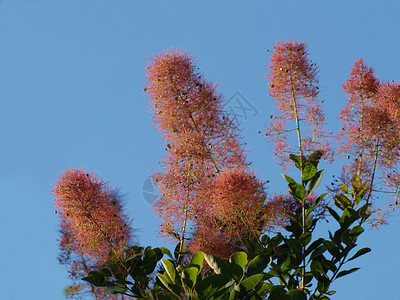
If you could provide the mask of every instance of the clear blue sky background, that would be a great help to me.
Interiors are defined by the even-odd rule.
[[[340,86],[348,75],[354,60],[362,56],[382,79],[400,81],[399,1],[265,1],[217,1],[53,0],[1,0],[0,5],[0,183],[0,300],[62,300],[62,288],[69,283],[66,270],[57,263],[58,221],[50,191],[57,178],[66,167],[85,167],[110,181],[125,194],[139,245],[166,245],[157,235],[158,220],[143,196],[143,184],[165,153],[160,134],[150,125],[151,119],[143,90],[146,67],[149,57],[172,46],[192,52],[206,77],[220,83],[220,90],[228,101],[237,91],[258,111],[240,120],[244,138],[250,151],[249,157],[261,178],[270,180],[270,192],[286,190],[276,162],[271,157],[271,148],[258,132],[264,128],[273,105],[268,96],[264,75],[268,56],[266,49],[271,49],[274,42],[294,39],[308,42],[312,59],[320,67],[321,99],[325,99],[328,121],[332,129],[338,128],[337,113],[346,100]],[[338,291],[332,298],[337,300],[358,299],[400,299],[398,292],[399,248],[399,219],[392,218],[389,225],[378,231],[367,231],[359,243],[372,248],[373,252],[354,262],[353,266],[361,266],[361,270],[336,282],[332,287]],[[326,174],[324,183],[329,184],[331,174],[340,172],[336,166]]]

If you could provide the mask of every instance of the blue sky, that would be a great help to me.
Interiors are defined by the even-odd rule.
[[[144,70],[151,56],[171,47],[189,50],[198,60],[198,65],[207,78],[220,83],[220,90],[228,101],[238,91],[257,111],[240,120],[243,137],[250,152],[248,156],[260,178],[269,179],[270,193],[285,191],[285,185],[276,162],[271,157],[271,148],[258,132],[263,129],[274,106],[268,96],[265,77],[268,55],[265,49],[270,49],[275,41],[300,40],[308,43],[312,60],[320,67],[321,99],[325,99],[327,119],[332,130],[338,128],[337,113],[346,100],[340,86],[348,75],[354,61],[362,56],[383,80],[400,80],[399,1],[394,1],[280,1],[146,1],[124,0],[112,1],[90,0],[1,0],[0,5],[0,199],[1,203],[0,216],[0,300],[40,299],[63,300],[62,290],[69,282],[65,268],[57,263],[58,221],[50,191],[57,178],[66,167],[83,167],[93,171],[121,189],[126,198],[139,245],[172,246],[157,237],[158,222],[143,194],[144,183],[165,153],[160,134],[150,125],[151,119],[143,90],[145,77]],[[398,257],[400,220],[392,217],[389,224],[378,231],[367,231],[361,239],[360,245],[370,246],[373,252],[355,261],[354,266],[361,266],[361,270],[334,283],[337,294],[331,299],[400,299],[397,292],[397,271],[400,266]],[[329,184],[329,174],[339,173],[339,166],[329,166],[324,183]]]

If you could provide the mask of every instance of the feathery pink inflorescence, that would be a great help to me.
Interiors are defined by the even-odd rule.
[[[315,65],[309,61],[307,48],[305,43],[300,43],[296,41],[278,42],[274,44],[272,53],[269,64],[270,72],[267,76],[268,81],[270,96],[277,102],[278,114],[274,114],[270,116],[271,121],[269,126],[266,130],[267,136],[274,144],[274,154],[282,166],[287,167],[290,162],[288,158],[290,153],[297,152],[301,152],[306,156],[317,150],[324,151],[324,159],[332,160],[333,153],[329,145],[329,136],[325,129],[325,118],[324,113],[317,98],[318,94],[318,80],[317,75],[318,71]],[[302,148],[295,151],[288,141],[288,133],[295,133],[297,124],[291,125],[296,119],[296,115],[299,120],[301,125],[301,140]]]
[[[266,195],[264,184],[255,177],[254,173],[248,171],[243,169],[235,169],[223,172],[217,177],[214,183],[210,197],[210,204],[213,208],[214,217],[224,225],[224,232],[231,238],[238,236],[247,235],[253,231],[260,232],[264,228],[266,209],[265,203]]]
[[[336,138],[340,147],[337,151],[351,160],[344,166],[342,179],[349,181],[353,174],[358,174],[363,182],[367,182],[370,189],[366,201],[371,201],[373,195],[380,190],[379,186],[386,182],[386,186],[393,187],[390,180],[397,177],[397,165],[399,161],[400,129],[396,117],[400,107],[400,90],[398,85],[380,82],[376,77],[372,68],[367,66],[361,58],[355,62],[348,79],[342,86],[348,96],[348,103],[341,111],[339,117],[344,124]],[[374,207],[375,214],[369,220],[375,224],[384,224],[388,212],[384,209]],[[392,192],[395,199],[398,195],[398,190]]]
[[[147,70],[147,78],[146,87],[154,116],[154,122],[162,132],[167,145],[166,149],[168,152],[162,164],[162,171],[156,172],[154,176],[159,185],[162,197],[154,203],[157,214],[163,219],[162,231],[168,235],[177,236],[174,231],[180,235],[187,219],[192,223],[196,223],[195,216],[208,209],[204,204],[204,198],[214,178],[221,170],[249,165],[245,161],[245,154],[238,137],[236,124],[223,112],[221,101],[222,97],[218,92],[215,85],[205,80],[198,72],[193,58],[185,52],[174,51],[170,50],[153,58]]]
[[[120,250],[127,245],[132,236],[130,226],[124,213],[121,208],[120,200],[116,196],[116,191],[108,187],[104,181],[93,174],[82,169],[67,169],[60,177],[52,192],[56,200],[55,205],[61,219],[61,230],[62,236],[60,242],[61,249],[86,255],[96,264],[103,263],[107,260],[109,251],[113,248],[114,252]]]
[[[243,230],[243,225],[237,224],[235,235],[232,228],[228,230],[216,226],[216,214],[225,224],[233,224],[233,219],[237,220],[237,216],[230,216],[226,213],[222,214],[221,205],[212,205],[215,188],[222,192],[222,182],[227,174],[238,172],[247,172],[250,164],[246,162],[245,152],[239,139],[237,125],[222,109],[222,97],[217,91],[216,85],[204,79],[198,71],[193,58],[185,52],[170,50],[153,58],[147,70],[146,88],[154,117],[153,123],[162,131],[166,146],[167,153],[161,165],[161,171],[156,172],[154,176],[162,196],[154,203],[155,211],[162,220],[161,234],[181,240],[193,236],[189,246],[192,252],[201,248],[206,252],[223,254],[222,248],[228,245],[231,250],[238,246],[238,242],[234,240]],[[247,212],[253,208],[261,209],[266,199],[258,199],[254,193],[261,193],[260,183],[253,178],[253,190],[249,188],[251,184],[249,180],[240,193],[243,197],[243,203],[249,218],[247,227],[255,226],[254,230],[262,230],[259,220],[255,220],[256,212]],[[225,200],[226,208],[234,209],[228,196],[232,196],[234,192],[225,187]],[[211,228],[216,238],[206,242],[207,233]],[[262,205],[256,204],[257,198]]]
[[[376,155],[377,163],[384,168],[392,168],[398,163],[399,133],[398,124],[391,113],[396,110],[389,106],[395,102],[398,87],[387,83],[382,83],[376,78],[372,68],[366,66],[362,59],[356,61],[348,79],[343,86],[344,89],[348,95],[348,105],[341,109],[339,117],[343,122],[343,126],[336,139],[340,145],[338,152],[345,156],[350,155],[355,162],[344,167],[352,171],[359,164],[357,172],[361,175],[361,171],[372,167]],[[371,170],[368,175],[372,175]]]

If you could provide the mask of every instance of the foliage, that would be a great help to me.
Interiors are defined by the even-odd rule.
[[[270,122],[265,131],[274,149],[274,154],[284,168],[294,165],[300,173],[299,180],[283,174],[288,186],[288,193],[269,195],[262,180],[258,179],[246,159],[244,145],[240,141],[237,124],[223,111],[222,98],[215,84],[204,79],[198,71],[192,56],[184,52],[170,50],[153,58],[147,70],[146,89],[154,117],[154,123],[163,134],[167,153],[154,177],[159,185],[162,196],[155,202],[155,213],[162,219],[161,234],[179,241],[173,253],[165,248],[127,246],[130,235],[122,207],[115,202],[107,185],[93,175],[82,170],[67,170],[53,189],[60,212],[62,262],[70,265],[70,273],[76,277],[88,273],[84,278],[96,299],[109,299],[109,295],[119,295],[141,299],[279,299],[288,300],[329,299],[335,292],[331,287],[336,280],[359,270],[345,265],[372,250],[368,248],[357,249],[357,241],[368,221],[374,225],[383,223],[386,212],[375,204],[376,194],[384,187],[393,208],[398,206],[400,176],[396,169],[399,161],[400,133],[399,121],[400,95],[399,84],[381,82],[362,59],[357,60],[343,88],[348,96],[348,102],[339,115],[344,127],[335,135],[339,147],[333,150],[330,143],[333,132],[327,134],[322,102],[318,100],[318,68],[309,59],[306,44],[292,41],[275,43],[267,76],[270,95],[277,104],[278,113],[270,115]],[[320,194],[316,189],[321,183],[324,171],[318,168],[321,158],[332,162],[334,150],[351,161],[343,167],[342,176],[324,193]],[[314,233],[319,221],[326,218],[334,221],[338,228],[324,237]],[[84,285],[75,284],[66,289],[66,293],[78,293]],[[298,143],[291,144],[296,137]]]
[[[332,283],[339,278],[357,271],[360,268],[352,268],[343,270],[343,266],[356,258],[369,252],[370,248],[362,248],[355,252],[357,238],[365,230],[361,227],[370,214],[370,204],[365,202],[366,184],[361,182],[356,174],[350,187],[342,186],[342,192],[335,196],[335,203],[340,212],[331,208],[327,208],[330,214],[338,224],[338,228],[334,233],[329,232],[329,238],[314,238],[313,233],[319,219],[313,216],[314,210],[327,194],[320,195],[313,204],[305,210],[305,228],[303,228],[303,215],[301,210],[291,215],[290,224],[286,227],[287,235],[278,234],[274,236],[262,235],[248,239],[245,245],[245,252],[236,252],[226,259],[201,252],[194,253],[186,263],[180,264],[179,244],[173,255],[166,248],[154,248],[130,247],[122,255],[122,261],[111,259],[101,271],[91,272],[83,279],[94,285],[107,287],[109,293],[120,293],[141,299],[298,299],[327,299],[336,292],[330,289]],[[321,180],[323,171],[317,171],[319,153],[315,153],[307,160],[300,161],[306,170],[300,183],[285,175],[291,195],[298,201],[304,203],[305,198],[317,187]],[[160,261],[162,268],[157,273],[155,281],[151,276]],[[301,157],[291,156],[294,162],[299,161]],[[307,167],[311,163],[315,168]]]

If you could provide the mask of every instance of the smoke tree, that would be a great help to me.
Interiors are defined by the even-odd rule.
[[[393,211],[397,208],[400,178],[397,168],[399,153],[400,88],[398,84],[380,81],[362,59],[357,60],[343,86],[349,102],[340,111],[341,130],[336,134],[328,133],[322,102],[318,98],[318,68],[309,59],[306,44],[295,41],[275,43],[271,52],[267,80],[270,96],[277,105],[277,113],[270,113],[265,131],[279,164],[286,170],[293,165],[299,172],[298,179],[283,175],[288,185],[288,194],[271,194],[252,169],[238,133],[237,124],[223,111],[222,98],[215,84],[206,80],[198,70],[192,56],[185,52],[170,50],[153,57],[146,71],[146,88],[156,127],[162,132],[167,152],[154,176],[162,195],[154,204],[155,213],[161,220],[160,235],[176,240],[176,249],[129,246],[131,231],[121,205],[117,205],[108,187],[91,173],[80,170],[67,170],[60,178],[53,191],[60,214],[62,262],[69,264],[71,274],[82,277],[82,271],[89,274],[83,279],[89,286],[96,299],[106,299],[106,295],[97,295],[98,288],[111,294],[141,299],[258,299],[282,300],[327,299],[336,292],[330,288],[336,280],[360,268],[346,268],[347,263],[371,251],[368,247],[356,250],[358,237],[363,233],[366,221],[375,226],[383,223],[390,211],[375,201],[380,193]],[[319,169],[321,158],[332,163],[335,154],[348,159],[336,184],[321,194],[316,189],[322,181],[324,170]],[[325,237],[316,235],[315,230],[320,220],[328,217],[338,228]]]

